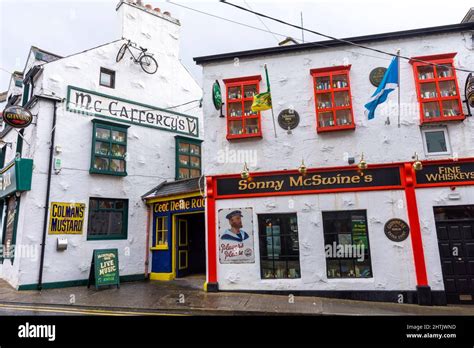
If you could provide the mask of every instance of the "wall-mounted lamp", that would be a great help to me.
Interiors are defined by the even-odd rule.
[[[415,152],[414,156],[412,158],[415,160],[412,165],[414,170],[417,171],[419,171],[423,169],[423,165],[421,161],[419,160],[418,156],[419,155]]]
[[[241,173],[241,178],[245,180],[249,180],[250,178],[250,173],[246,162],[245,161],[243,169]]]
[[[367,169],[368,167],[368,165],[364,158],[364,153],[362,153],[361,156],[359,163],[357,164],[358,170],[359,170],[361,175],[364,175],[363,171]]]
[[[304,160],[303,158],[300,167],[299,165],[298,172],[303,176],[305,176],[306,175],[308,170],[305,164],[304,165]]]

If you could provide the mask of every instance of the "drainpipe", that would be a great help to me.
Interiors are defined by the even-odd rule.
[[[146,238],[146,248],[145,267],[145,279],[147,279],[149,275],[148,268],[149,270],[149,238],[150,234],[151,214],[151,208],[150,204],[147,204],[147,219]]]
[[[47,96],[36,96],[40,99],[43,99],[51,101],[54,103],[53,116],[51,135],[49,156],[48,163],[48,173],[45,203],[44,218],[42,239],[41,248],[41,253],[39,271],[38,290],[42,290],[43,282],[43,274],[45,251],[45,247],[47,231],[48,217],[49,206],[50,196],[50,192],[52,173],[52,167],[53,155],[55,136],[56,120],[57,112],[57,102],[62,100],[60,98]]]

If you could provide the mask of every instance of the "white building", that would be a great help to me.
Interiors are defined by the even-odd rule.
[[[378,106],[374,120],[368,120],[364,108],[384,73],[392,57],[331,40],[198,57],[194,60],[203,67],[203,107],[205,128],[204,149],[207,184],[208,289],[224,291],[258,291],[315,294],[336,297],[426,304],[473,303],[474,292],[474,122],[464,101],[465,83],[469,71],[474,71],[474,22],[466,20],[458,24],[349,38],[350,41],[395,54],[399,48],[401,56],[413,58],[400,60],[400,123],[398,119],[397,91],[391,92],[387,102]],[[268,68],[276,127],[275,131],[271,110],[251,113],[252,95],[266,90],[264,63]],[[222,86],[223,114],[213,104],[213,92],[216,81]],[[354,254],[333,252],[339,245],[365,247]],[[244,161],[249,167],[250,179],[245,179]],[[415,163],[415,152],[423,163]],[[364,169],[362,152],[369,168]],[[305,175],[302,159],[308,168]]]
[[[22,131],[21,138],[18,130],[6,125],[1,134],[4,158],[2,173],[2,242],[4,246],[0,276],[18,289],[32,289],[87,284],[94,249],[117,249],[121,280],[144,279],[149,272],[151,256],[148,250],[147,208],[141,196],[162,180],[173,180],[181,168],[176,168],[175,148],[178,141],[198,143],[202,133],[202,119],[199,103],[201,96],[200,88],[179,60],[179,44],[180,22],[168,13],[131,2],[120,1],[116,8],[118,20],[117,40],[73,55],[62,57],[32,47],[24,69],[22,83],[13,77],[7,97],[18,95],[10,104],[21,104],[33,114],[33,123]],[[14,161],[17,152],[22,163],[33,163],[30,191],[20,191],[18,187],[5,185],[7,175],[12,175],[19,162]],[[156,73],[147,73],[145,67],[131,59],[131,51],[139,62],[140,46],[147,49],[146,54],[152,54],[158,65]],[[129,40],[134,44],[119,62],[115,61],[119,50]],[[190,172],[183,172],[180,178],[186,178]],[[195,174],[200,176],[200,162]],[[64,242],[68,248],[60,250]]]

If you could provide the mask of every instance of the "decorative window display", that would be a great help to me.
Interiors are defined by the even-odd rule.
[[[323,212],[323,224],[328,278],[367,278],[372,277],[372,273],[368,235],[366,210],[355,210],[353,211],[345,211]]]
[[[227,113],[227,139],[262,137],[261,126],[261,119],[260,112],[253,112],[251,108],[253,101],[253,96],[259,93],[259,83],[262,77],[258,76],[252,76],[243,78],[225,79],[224,81],[227,93],[226,99]]]
[[[351,95],[349,75],[350,65],[346,66],[340,66],[325,68],[312,69],[311,74],[313,78],[314,89],[317,120],[317,132],[344,130],[347,129],[354,129],[355,125],[353,116]]]
[[[178,136],[176,136],[176,180],[193,178],[201,176],[201,141]]]
[[[221,264],[255,263],[253,229],[253,212],[252,208],[239,208],[235,209],[220,209],[218,213],[219,229],[219,260]]]
[[[299,246],[297,216],[294,212],[287,214],[264,214],[258,215],[260,253],[261,279],[289,278],[301,278],[299,255]]]
[[[90,173],[96,173],[123,176],[127,175],[126,170],[126,159],[127,137],[127,127],[94,120],[91,163]]]
[[[120,199],[112,199],[90,198],[89,205],[89,213],[87,239],[89,240],[106,239],[127,239],[128,206],[128,200]]]
[[[415,57],[410,61],[413,66],[419,104],[420,104],[420,115],[421,123],[450,121],[453,120],[463,120],[464,118],[458,84],[453,59],[456,53],[431,56]]]

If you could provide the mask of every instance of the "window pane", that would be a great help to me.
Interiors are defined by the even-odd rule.
[[[439,84],[440,91],[441,97],[446,97],[457,96],[456,87],[455,81],[451,80],[447,80],[449,81],[440,81]]]
[[[257,112],[253,112],[251,109],[251,108],[253,101],[248,101],[244,102],[244,116],[253,116],[257,115]]]
[[[423,114],[425,118],[439,117],[440,115],[440,111],[438,102],[425,102],[427,103],[422,103],[423,110]]]
[[[251,98],[257,93],[257,89],[256,85],[248,85],[244,86],[244,97],[247,98]]]
[[[100,140],[109,140],[110,138],[110,130],[108,129],[97,127],[96,130],[96,138]]]
[[[106,171],[110,170],[109,169],[109,159],[102,157],[95,157],[94,162],[94,169]]]
[[[125,146],[117,144],[113,144],[111,154],[116,157],[124,157],[125,155]]]
[[[433,131],[429,132],[425,132],[427,151],[430,153],[446,152],[447,150],[445,135],[444,131]]]
[[[124,236],[125,232],[125,220],[127,208],[127,200],[97,199],[90,199],[90,206],[88,226],[88,235],[95,236],[103,236],[105,237],[110,236],[115,237],[120,236]]]
[[[246,133],[249,134],[254,134],[259,132],[258,123],[258,119],[254,118],[256,119],[246,119],[245,124],[246,122]]]
[[[421,92],[421,96],[423,99],[436,98],[438,97],[436,87],[436,83],[422,83],[420,84]]]
[[[430,65],[426,65],[428,66],[419,66],[418,69],[418,76],[419,80],[433,79],[434,77],[434,71],[432,66]]]
[[[462,113],[460,113],[458,100],[444,100],[446,101],[442,101],[443,112],[443,116],[458,116]]]
[[[316,95],[317,99],[317,105],[318,109],[332,108],[332,100],[331,93],[322,93]]]
[[[100,84],[103,85],[107,86],[111,86],[112,82],[112,76],[110,74],[103,72],[101,72],[100,75]]]
[[[328,278],[336,278],[341,277],[340,269],[340,265],[339,260],[328,260],[327,263],[327,274]]]
[[[195,156],[190,156],[190,163],[191,167],[198,168],[200,168],[200,158]]]
[[[347,75],[334,75],[332,80],[333,82],[332,88],[346,88],[348,85],[347,79]]]
[[[232,87],[228,88],[228,99],[241,99],[241,87],[239,86],[235,86],[237,87]]]
[[[186,153],[188,153],[190,150],[190,146],[189,148],[190,144],[188,143],[180,142],[178,143],[179,148],[179,152]]]
[[[241,134],[243,133],[242,122],[243,121],[230,121],[229,124],[229,134],[234,135]]]
[[[114,201],[110,200],[100,200],[99,203],[99,208],[102,209],[113,209],[114,207]]]
[[[109,154],[109,150],[110,146],[108,142],[107,143],[105,142],[96,141],[95,146],[95,153],[101,155],[108,156]]]
[[[443,78],[452,77],[453,75],[452,64],[448,64],[444,63],[440,65],[439,65],[436,67],[438,76],[439,78]]]
[[[344,91],[340,92],[336,92],[334,93],[335,105],[337,107],[346,107],[350,106],[350,102],[349,93],[348,91]]]
[[[331,112],[321,112],[323,113],[318,113],[319,122],[319,126],[321,127],[325,127],[334,126],[334,122],[333,113]]]
[[[229,112],[228,116],[233,117],[241,117],[242,115],[242,106],[241,102],[236,102],[238,103],[229,103]]]
[[[119,131],[114,131],[116,130],[112,131],[112,140],[119,142],[125,142],[126,140],[126,133]]]
[[[179,155],[179,164],[182,166],[189,166],[190,164],[190,156],[186,155]]]
[[[339,126],[351,125],[352,123],[351,113],[349,109],[345,109],[343,110],[337,110],[336,113],[336,124]]]
[[[316,80],[316,89],[319,90],[325,90],[330,89],[330,80],[329,76],[325,76],[323,77],[317,77]]]
[[[196,177],[200,177],[201,175],[200,170],[192,169],[190,171],[190,177],[194,178]]]
[[[190,177],[190,173],[189,169],[185,168],[180,168],[178,173],[179,177],[179,179],[186,179]]]
[[[125,162],[124,160],[112,159],[110,163],[110,170],[114,172],[125,172]]]
[[[196,155],[200,155],[200,145],[190,144],[190,153]]]

